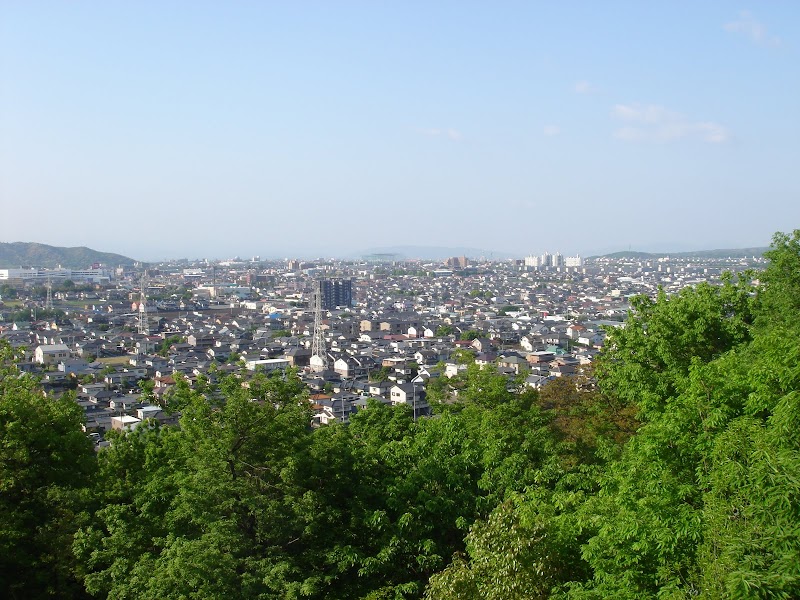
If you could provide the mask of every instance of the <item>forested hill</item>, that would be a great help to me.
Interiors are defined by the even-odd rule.
[[[681,252],[671,252],[653,253],[633,251],[621,251],[598,256],[592,256],[587,258],[594,259],[600,258],[621,259],[642,259],[644,260],[664,257],[681,258],[699,258],[712,259],[761,257],[770,248],[764,247],[752,247],[750,248],[728,249],[704,250]]]
[[[365,600],[678,599],[800,598],[800,264],[800,232],[776,235],[757,285],[744,275],[715,286],[703,282],[675,294],[636,298],[625,327],[614,329],[593,373],[555,379],[538,392],[510,382],[493,367],[470,364],[461,375],[430,379],[427,397],[437,413],[434,418],[414,418],[410,408],[374,402],[351,417],[351,422],[311,429],[308,396],[296,376],[239,373],[179,382],[161,402],[181,414],[179,428],[150,423],[129,433],[109,433],[110,446],[97,453],[81,428],[84,411],[70,396],[44,397],[35,379],[18,373],[12,347],[0,343],[0,597],[13,598]]]
[[[76,269],[84,269],[95,263],[101,263],[110,267],[133,264],[136,260],[117,254],[97,251],[86,247],[57,247],[39,243],[17,242],[0,242],[0,268],[26,268],[30,267],[49,268],[55,268],[60,265],[65,268]]]

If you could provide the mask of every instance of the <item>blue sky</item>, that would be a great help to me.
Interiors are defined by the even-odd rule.
[[[289,256],[340,256],[370,248],[399,245],[469,246],[497,252],[586,254],[623,249],[684,250],[768,245],[773,232],[800,228],[800,2],[642,2],[10,2],[0,2],[0,205],[0,241],[35,241],[57,245],[84,245],[148,260],[170,257]]]

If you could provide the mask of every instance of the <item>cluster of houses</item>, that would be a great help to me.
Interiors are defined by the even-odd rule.
[[[23,306],[41,314],[42,299],[30,297],[24,285],[16,290],[16,300],[0,304],[0,339],[27,351],[19,369],[39,374],[44,388],[57,393],[66,388],[75,389],[90,432],[135,427],[149,418],[172,424],[176,417],[162,410],[165,398],[181,377],[190,385],[232,373],[246,381],[255,374],[293,369],[308,388],[314,426],[348,421],[354,413],[367,407],[370,399],[390,405],[408,405],[416,418],[431,414],[425,391],[431,377],[453,377],[463,370],[465,351],[480,365],[492,365],[511,378],[523,375],[528,386],[539,389],[554,378],[574,375],[591,362],[604,343],[609,327],[622,326],[632,294],[655,294],[660,287],[672,290],[704,280],[713,282],[729,265],[664,266],[663,262],[601,260],[574,268],[528,270],[520,261],[478,264],[459,270],[432,269],[424,264],[313,263],[230,263],[223,265],[164,264],[148,270],[148,288],[139,289],[141,278],[134,272],[83,292],[56,291],[53,306],[60,314],[43,320],[9,321],[2,317]],[[317,308],[313,299],[319,277],[348,278],[352,283],[353,306]]]

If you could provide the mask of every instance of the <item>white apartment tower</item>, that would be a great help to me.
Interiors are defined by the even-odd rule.
[[[552,255],[547,252],[537,256],[531,255],[524,258],[524,266],[537,269],[551,267],[559,268],[564,267],[583,267],[583,260],[580,255],[572,256],[564,256],[559,252]]]
[[[572,257],[564,257],[564,267],[583,267],[583,258],[579,255]]]

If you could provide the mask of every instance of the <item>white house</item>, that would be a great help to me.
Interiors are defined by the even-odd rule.
[[[393,406],[405,404],[413,408],[414,417],[430,414],[430,407],[425,397],[425,393],[424,386],[412,383],[394,385],[390,390],[390,399]]]
[[[266,372],[270,372],[274,370],[284,370],[289,367],[289,361],[286,359],[275,358],[277,359],[259,359],[246,361],[245,365],[248,370],[255,371],[256,369],[260,369]]]
[[[467,366],[463,364],[450,363],[446,363],[445,368],[445,377],[451,378],[467,370]]]
[[[111,429],[116,430],[133,431],[141,422],[141,420],[135,417],[127,415],[117,416],[111,418]]]
[[[51,344],[49,345],[41,345],[37,347],[34,353],[34,362],[45,365],[57,364],[68,359],[70,352],[68,347],[63,344]]]

